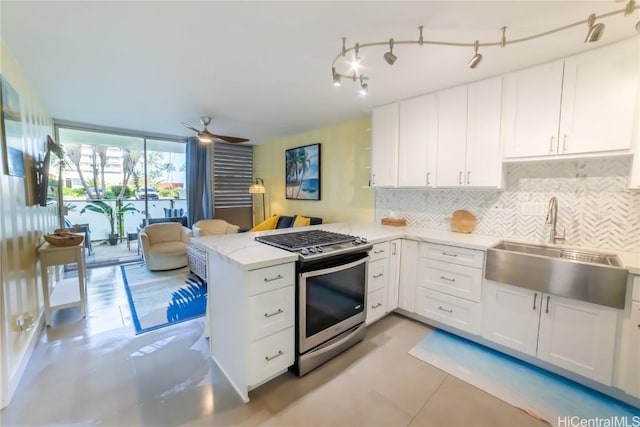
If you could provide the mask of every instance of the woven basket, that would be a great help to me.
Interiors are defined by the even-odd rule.
[[[207,278],[207,256],[205,251],[190,244],[187,248],[187,253],[190,271],[192,272],[204,280],[208,279]]]
[[[45,234],[44,239],[50,244],[54,246],[61,247],[77,246],[83,242],[84,236],[79,234],[64,233],[60,234]]]

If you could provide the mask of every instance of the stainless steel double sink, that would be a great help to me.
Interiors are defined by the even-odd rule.
[[[487,250],[485,278],[498,282],[513,285],[551,294],[617,308],[624,308],[628,270],[623,268],[619,258],[615,255],[571,248],[563,248],[551,246],[502,241]]]

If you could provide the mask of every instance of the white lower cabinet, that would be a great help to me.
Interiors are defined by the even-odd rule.
[[[618,310],[602,306],[484,280],[482,334],[484,338],[535,357],[606,385],[612,385],[612,378]]]
[[[212,357],[234,388],[245,402],[249,401],[248,392],[281,373],[294,363],[295,327],[295,264],[291,262],[248,271],[238,265],[218,256],[214,257],[209,254],[208,263],[209,294],[207,299],[210,316],[209,323],[211,333],[210,348]]]
[[[483,302],[484,310],[482,330],[482,336],[489,340],[532,356],[536,356],[540,309],[541,293],[508,285],[502,285],[486,279],[483,284]]]
[[[399,278],[401,239],[389,241],[375,244],[370,252],[370,257],[368,268],[366,323],[370,324],[378,320],[398,307]]]
[[[634,301],[631,305],[631,311],[629,319],[625,319],[625,324],[623,330],[623,342],[622,344],[624,357],[622,361],[621,371],[622,387],[626,393],[640,399],[640,301]]]
[[[416,291],[416,314],[423,316],[473,334],[480,334],[481,308],[479,303],[473,302],[432,290],[419,286]]]
[[[418,243],[419,242],[404,239],[401,242],[401,253],[399,279],[398,302],[398,308],[411,313],[415,312],[415,298],[417,278]]]

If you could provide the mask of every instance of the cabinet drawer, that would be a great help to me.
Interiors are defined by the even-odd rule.
[[[273,290],[287,286],[295,285],[295,272],[294,263],[286,263],[288,264],[283,264],[251,271],[248,273],[249,283],[249,295],[254,295]]]
[[[249,315],[250,319],[249,323],[250,339],[253,341],[269,335],[294,325],[295,317],[295,289],[292,285],[277,290],[253,296],[249,298]]]
[[[481,304],[454,297],[419,286],[416,291],[416,313],[425,317],[473,334],[480,334],[481,312]]]
[[[633,287],[632,296],[632,300],[636,301],[640,301],[640,276],[629,276],[632,278],[631,281]]]
[[[482,270],[477,268],[467,267],[429,259],[421,259],[419,262],[418,284],[427,288],[480,303],[482,276]]]
[[[370,259],[372,261],[387,258],[389,253],[389,242],[383,242],[381,243],[374,244],[372,248],[369,253]]]
[[[380,289],[369,293],[368,292],[367,299],[366,324],[370,324],[374,322],[384,316],[386,312],[386,289]]]
[[[371,292],[380,289],[384,287],[388,279],[388,262],[387,258],[374,261],[369,261],[368,268],[368,279],[367,288],[368,292]]]
[[[433,259],[470,267],[483,268],[484,264],[484,251],[459,247],[453,246],[430,243],[424,243],[420,245],[420,257]]]
[[[273,335],[251,343],[249,349],[249,388],[257,386],[269,379],[281,371],[286,369],[294,363],[294,326]]]

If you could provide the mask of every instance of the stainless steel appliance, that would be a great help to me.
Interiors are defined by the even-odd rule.
[[[296,359],[293,371],[301,376],[362,340],[365,330],[368,253],[372,246],[363,238],[320,230],[310,230],[298,232],[259,236],[256,240],[279,248],[298,253],[296,289]]]

